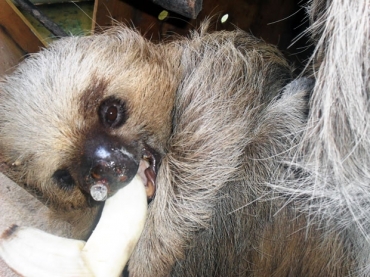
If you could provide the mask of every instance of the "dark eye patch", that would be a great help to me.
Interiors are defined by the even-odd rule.
[[[75,182],[69,171],[66,169],[60,169],[56,171],[55,171],[52,177],[60,188],[64,190],[69,190],[75,187]]]
[[[122,100],[114,98],[109,98],[102,102],[102,103],[99,108],[99,112],[98,110],[100,122],[106,127],[113,128],[117,128],[123,125],[126,121],[128,117],[127,112],[126,103]]]

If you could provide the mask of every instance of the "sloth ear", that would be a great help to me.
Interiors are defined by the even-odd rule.
[[[306,122],[309,115],[309,102],[311,97],[315,82],[312,78],[301,77],[293,80],[289,83],[283,88],[281,93],[276,100],[276,104],[280,106],[286,106],[287,110],[291,110],[292,113],[301,114]]]
[[[314,81],[315,80],[303,77],[302,78],[298,78],[292,81],[282,88],[280,93],[271,104],[269,113],[273,114],[280,113],[280,116],[284,115],[288,116],[289,120],[297,119],[301,122],[296,124],[305,124],[309,115],[309,103],[312,92],[314,85]]]
[[[293,96],[295,94],[302,94],[302,93],[306,95],[308,101],[312,93],[314,85],[315,84],[314,79],[305,77],[301,77],[293,80],[284,87],[282,92],[279,98],[283,99],[287,97]]]

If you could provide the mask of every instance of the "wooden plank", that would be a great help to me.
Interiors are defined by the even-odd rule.
[[[134,8],[128,4],[122,1],[114,0],[95,0],[93,15],[92,26],[92,30],[98,32],[108,26],[112,26],[115,20],[117,22],[122,22],[128,24],[130,23],[130,20],[134,18]]]
[[[96,0],[95,5],[96,25],[106,27],[112,25],[112,18],[119,22],[124,22],[138,29],[145,37],[154,41],[159,41],[164,38],[168,39],[172,34],[185,35],[189,35],[189,30],[199,26],[204,19],[211,18],[211,30],[233,30],[237,27],[251,33],[257,37],[262,39],[269,43],[277,45],[281,50],[286,51],[294,38],[306,28],[302,21],[305,15],[305,12],[296,0],[265,0],[261,1],[251,0],[202,0],[203,7],[196,19],[190,19],[177,14],[173,11],[167,9],[168,15],[163,20],[158,16],[163,10],[163,8],[153,3],[153,1],[161,4],[182,2],[189,6],[195,0],[154,0],[150,1],[138,0]],[[294,44],[288,51],[294,54],[286,56],[291,60],[307,58],[306,54],[300,48],[299,44]]]
[[[182,32],[182,30],[188,30],[188,23],[190,19],[184,17],[173,13],[173,15],[162,20],[158,19],[160,14],[164,9],[151,1],[119,0],[95,0],[93,23],[93,31],[98,32],[105,29],[110,26],[114,25],[117,22],[122,22],[127,25],[137,28],[144,36],[153,41],[159,41],[168,33],[172,34],[176,33],[181,34],[187,33],[187,31]]]
[[[20,62],[25,54],[25,52],[21,50],[17,44],[4,32],[2,28],[0,28],[0,76],[11,72],[14,67]]]
[[[38,8],[53,21],[61,27],[69,34],[78,36],[91,34],[91,28],[93,12],[94,3],[91,1],[82,1],[84,2],[73,3],[69,2],[46,5],[38,5]],[[43,39],[48,44],[58,38],[53,35],[38,21],[28,13],[23,13],[26,18],[32,25],[36,29],[38,33]]]
[[[203,1],[201,0],[151,0],[155,3],[159,5],[165,9],[175,12],[188,18],[190,18],[195,19],[198,15],[199,13],[202,9],[202,5]]]
[[[0,25],[13,40],[27,53],[37,52],[41,47],[45,47],[46,44],[41,37],[34,28],[10,0],[0,0]]]
[[[77,0],[30,0],[32,3],[37,5],[40,4],[48,4],[61,3],[70,2],[74,2]],[[87,1],[94,1],[92,0],[78,0],[78,2]]]
[[[28,0],[13,0],[13,1],[22,11],[30,14],[36,19],[48,30],[55,36],[58,37],[65,37],[69,35],[57,24],[53,21],[41,11],[38,7]]]

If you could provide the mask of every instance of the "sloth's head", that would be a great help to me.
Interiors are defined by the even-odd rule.
[[[101,35],[81,38],[69,38],[62,40],[28,59],[10,76],[3,81],[0,86],[0,150],[9,163],[17,165],[19,176],[31,186],[33,190],[52,205],[56,203],[59,209],[82,208],[95,203],[93,199],[102,200],[130,181],[138,171],[146,183],[149,197],[153,195],[152,186],[155,181],[157,167],[166,147],[166,143],[171,131],[171,115],[177,82],[178,69],[176,49],[171,46],[156,46],[147,41],[135,32],[121,28]]]
[[[241,32],[217,32],[213,34],[194,33],[192,39],[156,45],[149,42],[128,28],[117,28],[102,34],[89,37],[63,39],[23,62],[14,73],[0,82],[0,151],[9,163],[16,165],[19,181],[27,183],[30,189],[53,208],[60,210],[81,209],[91,206],[113,194],[139,173],[148,189],[148,196],[152,197],[158,167],[164,154],[178,146],[192,148],[205,143],[205,138],[212,137],[211,143],[219,141],[219,152],[225,157],[225,133],[231,134],[237,131],[244,139],[251,136],[251,141],[259,141],[260,136],[249,126],[240,131],[245,122],[252,126],[264,109],[278,94],[290,78],[290,68],[276,49]],[[174,137],[180,131],[184,141]],[[195,128],[181,129],[184,124]],[[214,154],[210,153],[204,156],[208,159]],[[202,130],[193,136],[194,130]],[[223,128],[225,123],[229,130]]]

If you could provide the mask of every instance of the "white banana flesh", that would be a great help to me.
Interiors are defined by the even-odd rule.
[[[147,196],[142,179],[137,174],[131,182],[106,201],[99,223],[87,242],[55,236],[34,228],[16,227],[11,228],[0,236],[0,257],[15,271],[24,277],[83,277],[108,277],[120,276],[139,238],[145,223],[147,208]]]

